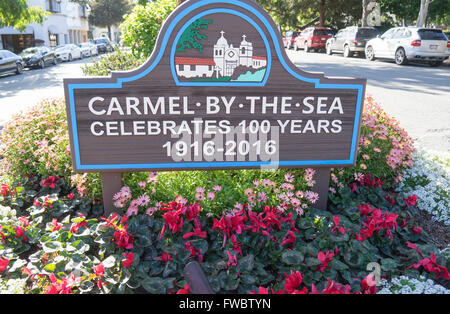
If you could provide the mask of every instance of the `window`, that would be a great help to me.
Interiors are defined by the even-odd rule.
[[[357,35],[358,38],[373,38],[380,34],[378,32],[376,29],[371,29],[363,28],[358,30]]]
[[[61,0],[46,0],[46,10],[55,13],[60,13],[61,11]]]
[[[183,65],[179,65],[179,71],[185,71],[185,66]]]
[[[56,47],[58,44],[58,35],[56,34],[51,34],[49,31],[49,39],[50,47]]]
[[[398,29],[394,28],[392,29],[391,29],[384,33],[381,38],[386,39],[391,39],[394,33],[394,32]]]
[[[190,65],[190,71],[196,71],[196,65]]]
[[[422,40],[447,40],[446,36],[443,34],[442,30],[438,29],[420,29],[418,32],[419,35]]]
[[[244,55],[246,54],[246,50],[244,46],[241,50],[241,54]]]
[[[317,36],[326,36],[328,35],[330,31],[326,29],[318,29],[314,30],[314,35]]]

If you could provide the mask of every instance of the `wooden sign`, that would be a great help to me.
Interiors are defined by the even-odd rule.
[[[355,165],[366,79],[330,79],[321,74],[304,72],[291,63],[284,50],[281,38],[276,26],[270,16],[252,0],[191,0],[178,7],[166,20],[161,30],[153,53],[144,65],[130,72],[116,72],[106,78],[64,79],[74,172],[102,172],[105,182],[118,181],[121,172],[157,170],[186,170],[243,169],[267,167],[297,168],[308,167],[328,169],[332,167],[346,167]]]

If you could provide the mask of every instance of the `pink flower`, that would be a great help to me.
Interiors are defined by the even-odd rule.
[[[222,187],[218,185],[217,185],[212,188],[215,192],[218,192],[222,190]]]
[[[183,239],[187,239],[193,236],[196,236],[202,238],[206,238],[207,236],[206,231],[200,231],[202,230],[198,228],[194,228],[194,232],[188,232],[183,235]]]
[[[173,259],[172,255],[168,254],[165,252],[163,252],[161,257],[157,257],[153,259],[157,260],[161,260],[166,263],[169,261],[173,260]]]
[[[7,268],[9,263],[9,259],[8,259],[5,257],[1,257],[0,260],[0,273],[1,273],[5,272]]]
[[[51,189],[55,189],[56,186],[54,185],[58,182],[59,178],[60,177],[55,176],[51,176],[46,179],[44,179],[41,181],[41,185],[44,187],[50,187]]]
[[[332,233],[334,230],[338,230],[341,234],[345,234],[345,232],[350,230],[351,229],[346,229],[340,225],[340,217],[338,216],[334,216],[333,219],[333,221],[335,225],[331,230]]]
[[[294,182],[294,178],[295,179],[293,175],[289,173],[288,173],[286,174],[285,175],[285,182],[291,183]]]
[[[317,257],[322,264],[323,265],[320,265],[316,271],[322,272],[328,267],[328,263],[332,261],[334,256],[334,253],[330,253],[328,250],[325,254],[323,252],[319,252]]]
[[[237,257],[236,255],[232,255],[228,250],[226,252],[228,256],[228,258],[227,267],[230,268],[232,266],[237,266]]]
[[[97,265],[92,267],[94,271],[96,276],[101,277],[105,276],[104,275],[104,265],[101,263]]]
[[[295,272],[291,270],[291,274],[289,276],[285,274],[286,277],[285,282],[284,288],[283,290],[284,292],[289,294],[299,287],[302,282],[303,278],[302,274],[298,271]]]
[[[418,197],[415,195],[411,196],[407,197],[409,198],[404,198],[404,202],[405,201],[407,206],[409,207],[412,206],[416,206]]]
[[[212,201],[214,200],[215,196],[216,195],[212,192],[208,192],[207,195],[208,199]]]

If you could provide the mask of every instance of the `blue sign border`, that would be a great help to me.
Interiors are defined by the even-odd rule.
[[[278,36],[267,19],[258,11],[252,6],[237,0],[203,0],[190,4],[173,19],[165,33],[155,59],[145,70],[138,74],[127,78],[117,78],[116,83],[71,83],[67,84],[68,91],[72,130],[74,152],[75,169],[89,171],[98,170],[149,169],[206,168],[249,167],[276,166],[298,166],[296,167],[315,165],[315,166],[352,165],[355,163],[358,133],[358,126],[360,119],[360,115],[363,98],[364,85],[360,84],[322,84],[319,78],[307,78],[294,71],[287,63],[283,56],[280,45],[278,45]],[[178,23],[187,15],[193,11],[203,6],[209,5],[215,3],[231,4],[242,8],[252,13],[263,23],[270,35],[279,60],[288,73],[299,80],[314,84],[315,88],[320,89],[336,89],[357,90],[358,92],[355,117],[353,129],[351,151],[347,160],[327,160],[295,161],[261,162],[199,162],[177,163],[141,164],[82,164],[80,155],[78,133],[74,97],[74,90],[79,89],[107,89],[122,88],[123,83],[134,81],[139,79],[151,73],[164,55],[164,49],[167,45],[171,34]]]

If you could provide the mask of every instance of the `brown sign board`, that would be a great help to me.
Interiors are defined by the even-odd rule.
[[[64,83],[74,171],[112,173],[155,170],[185,170],[246,169],[266,167],[294,168],[315,167],[347,167],[355,165],[366,79],[327,78],[323,74],[305,72],[295,66],[285,53],[280,34],[273,20],[258,4],[250,0],[190,0],[178,7],[164,22],[151,57],[140,68],[127,72],[114,72],[111,77],[72,79],[65,79]]]

